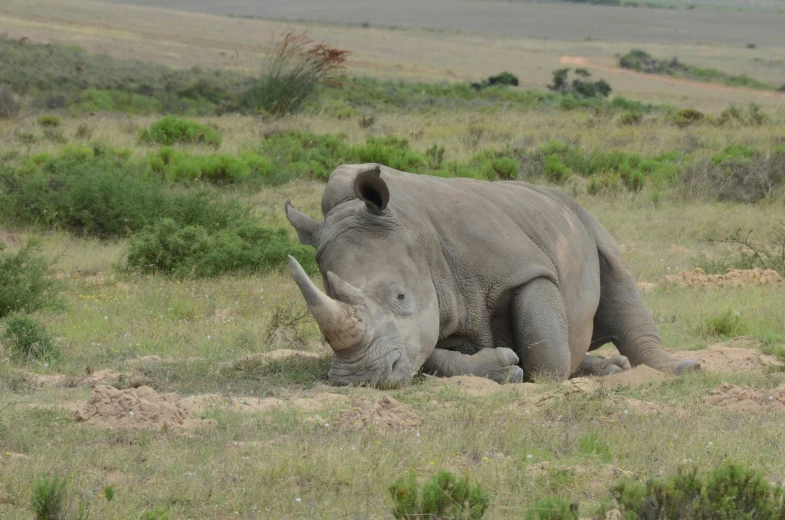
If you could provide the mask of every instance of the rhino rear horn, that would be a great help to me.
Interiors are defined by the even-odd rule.
[[[350,348],[360,343],[366,337],[366,330],[365,323],[355,307],[331,298],[322,292],[307,275],[297,260],[290,255],[288,259],[290,271],[302,294],[311,313],[332,349],[337,352]]]

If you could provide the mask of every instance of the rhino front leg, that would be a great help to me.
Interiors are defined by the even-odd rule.
[[[518,366],[519,358],[510,348],[485,348],[473,355],[469,355],[458,352],[437,348],[426,361],[423,367],[423,372],[444,377],[449,377],[461,375],[470,375],[488,378],[501,384],[506,383],[520,383],[523,379],[523,370]]]
[[[550,280],[539,278],[526,283],[515,292],[512,303],[513,336],[516,344],[516,352],[520,358],[526,380],[539,375],[544,375],[561,379],[568,379],[571,371],[571,355],[569,347],[568,324],[562,297],[555,285]]]
[[[631,365],[628,359],[624,356],[618,356],[607,358],[591,355],[586,355],[577,370],[573,375],[574,377],[589,376],[605,376],[631,369]]]

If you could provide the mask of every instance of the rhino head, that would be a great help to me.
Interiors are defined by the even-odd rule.
[[[439,303],[428,260],[429,247],[422,231],[428,226],[405,225],[413,218],[418,218],[416,205],[408,204],[405,192],[391,190],[378,164],[340,166],[332,173],[322,199],[323,222],[319,222],[298,211],[287,202],[286,208],[287,218],[296,230],[301,243],[315,247],[317,263],[321,271],[326,294],[317,287],[294,258],[289,257],[290,270],[315,320],[334,353],[329,374],[331,380],[344,384],[370,384],[386,387],[404,385],[423,364],[435,347],[439,333]]]

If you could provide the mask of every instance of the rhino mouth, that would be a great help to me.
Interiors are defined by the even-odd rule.
[[[331,382],[338,385],[366,385],[378,388],[396,388],[408,384],[412,378],[413,367],[406,354],[405,349],[399,348],[375,361],[369,360],[366,355],[352,363],[335,355],[328,376]]]

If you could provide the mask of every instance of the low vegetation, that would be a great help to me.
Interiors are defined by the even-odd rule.
[[[682,63],[676,57],[669,59],[656,59],[645,51],[638,49],[634,49],[620,58],[619,65],[623,68],[651,74],[662,74],[699,81],[718,83],[735,87],[743,87],[761,90],[777,90],[776,86],[770,85],[744,75],[733,75],[713,68],[702,68]]]
[[[221,145],[222,136],[217,130],[209,126],[171,116],[167,116],[154,123],[149,129],[140,130],[139,139],[144,142],[170,146],[178,144],[208,145],[217,148]]]
[[[5,244],[0,241],[0,318],[19,312],[26,313],[47,309],[56,309],[62,307],[63,300],[59,297],[64,285],[50,277],[51,263],[41,253],[41,247],[38,241],[30,240],[15,253],[4,252]]]
[[[394,483],[389,490],[394,502],[393,515],[397,520],[406,520],[427,517],[448,520],[478,520],[482,518],[489,506],[490,496],[480,483],[471,483],[468,477],[457,478],[449,471],[442,470],[436,472],[431,478],[419,486],[414,472],[408,472]]]
[[[590,81],[591,73],[587,70],[583,68],[578,68],[574,69],[574,74],[579,77],[569,82],[569,77],[570,67],[553,71],[553,78],[552,83],[548,85],[548,89],[559,94],[571,94],[580,98],[607,98],[612,90],[610,85],[605,80]]]
[[[682,468],[676,474],[663,479],[650,479],[645,482],[624,481],[615,486],[612,490],[626,518],[633,520],[658,519],[663,518],[678,520],[748,519],[775,520],[785,517],[785,498],[781,488],[768,482],[761,473],[743,465],[726,462],[707,474],[699,473],[697,468]]]

